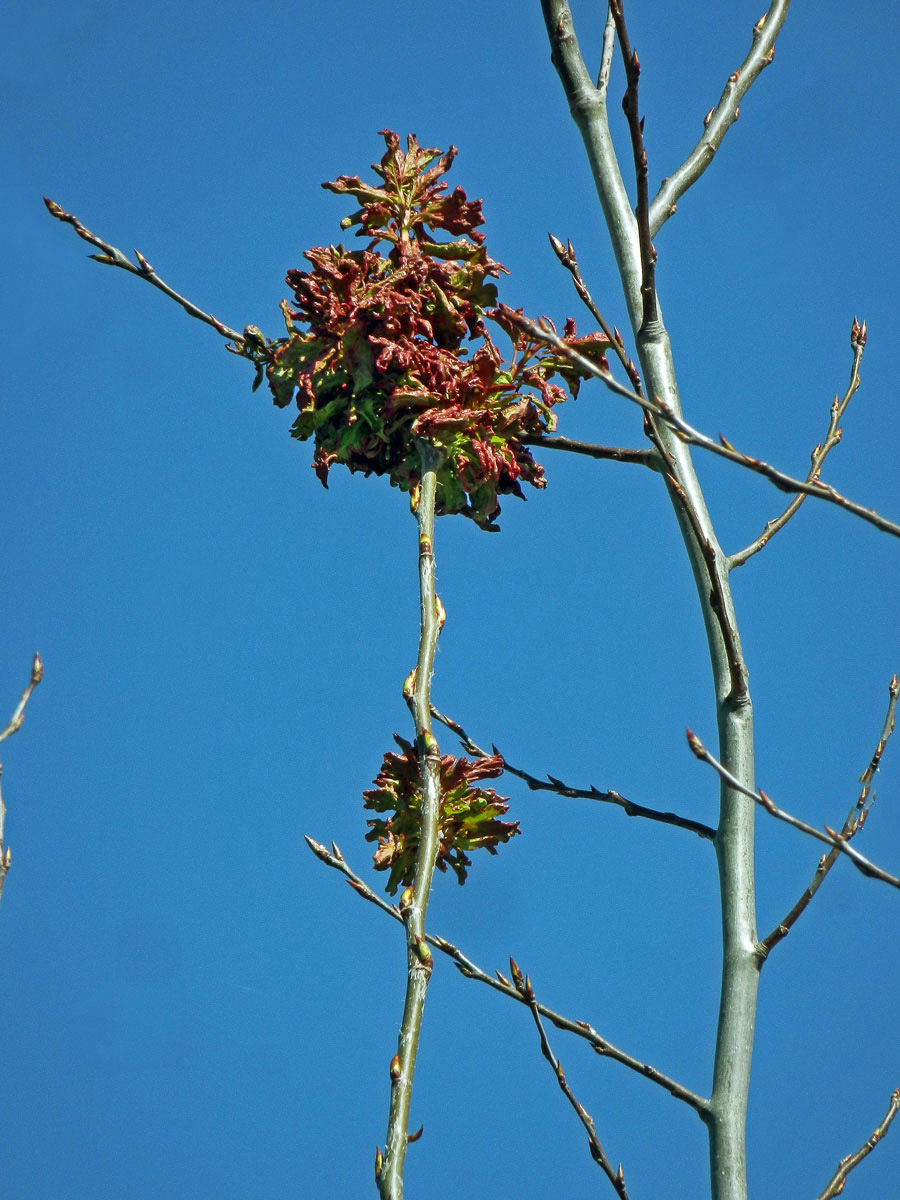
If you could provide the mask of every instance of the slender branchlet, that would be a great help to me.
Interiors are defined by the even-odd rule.
[[[886,745],[894,729],[896,708],[900,691],[900,680],[895,673],[889,685],[889,702],[883,726],[874,752],[869,764],[859,779],[862,786],[858,799],[850,810],[839,835],[846,843],[863,828],[875,798],[872,784]],[[791,910],[773,930],[760,942],[759,950],[761,958],[766,958],[773,947],[785,938],[809,904],[840,855],[840,850],[834,847],[820,859],[812,880]]]
[[[781,30],[788,12],[790,0],[774,0],[767,11],[754,26],[751,49],[739,68],[729,76],[719,101],[706,115],[703,122],[704,132],[694,148],[679,167],[663,180],[649,210],[649,224],[651,236],[655,236],[663,224],[675,213],[677,201],[702,175],[710,164],[728,129],[739,118],[739,104],[762,70],[773,61],[775,42]]]
[[[253,326],[249,326],[242,334],[222,323],[173,289],[158,276],[142,253],[134,250],[137,266],[120,250],[91,232],[76,217],[45,196],[44,202],[50,214],[59,220],[72,226],[78,236],[98,249],[101,253],[88,256],[95,261],[122,269],[148,282],[177,303],[191,316],[211,326],[223,337],[233,342],[236,348],[243,347],[247,340],[255,335],[261,337]]]
[[[588,1135],[589,1149],[592,1157],[608,1178],[616,1194],[623,1200],[629,1200],[621,1164],[614,1170],[598,1137],[593,1119],[578,1100],[568,1082],[559,1059],[554,1054],[542,1020],[541,1014],[530,978],[524,975],[515,960],[511,956],[510,966],[513,985],[529,1007],[538,1032],[542,1054],[553,1069],[558,1085],[578,1116]]]
[[[639,113],[638,91],[641,67],[636,50],[632,50],[621,0],[610,0],[609,9],[614,21],[623,59],[627,84],[622,106],[627,120],[632,147],[636,184],[636,214],[641,266],[641,294],[643,305],[641,330],[658,321],[658,307],[655,280],[656,254],[652,244],[649,217],[648,163],[643,137],[644,122]]]
[[[681,442],[704,449],[765,477],[782,491],[812,496],[833,504],[892,536],[900,537],[900,525],[840,493],[836,489],[819,479],[803,480],[791,476],[762,460],[741,452],[721,434],[718,441],[694,428],[672,407],[662,400],[651,400],[620,383],[608,372],[591,363],[545,326],[536,323],[510,309],[504,309],[509,318],[532,337],[553,346],[588,374],[599,379],[615,394],[630,401],[671,428]]]
[[[643,806],[630,801],[614,790],[601,791],[593,786],[588,789],[575,788],[550,775],[545,779],[538,778],[513,765],[504,757],[504,771],[524,781],[531,791],[549,791],[568,798],[582,798],[619,806],[629,817],[639,817],[684,829],[710,841],[715,839],[715,830],[710,826],[676,814]],[[478,758],[487,758],[501,753],[495,746],[489,753],[473,741],[463,727],[432,705],[431,715],[456,734],[465,750]]]
[[[18,731],[22,727],[28,702],[35,688],[43,679],[43,665],[40,655],[35,653],[32,665],[31,677],[8,723],[0,732],[0,743]],[[11,850],[4,842],[6,808],[0,790],[0,897],[1,899],[6,876],[11,864]],[[0,764],[0,777],[2,777],[2,764]]]
[[[611,73],[612,61],[615,52],[616,30],[615,20],[612,12],[608,10],[605,23],[601,53],[601,61],[598,73],[596,88],[601,97],[606,97]]]
[[[442,615],[435,589],[434,522],[438,467],[441,461],[441,454],[429,441],[418,441],[421,464],[421,480],[417,495],[418,551],[420,606],[420,637],[412,700],[421,780],[421,802],[419,836],[413,883],[402,894],[400,912],[406,928],[407,958],[407,988],[397,1052],[390,1064],[391,1095],[387,1136],[378,1182],[382,1200],[403,1200],[403,1166],[409,1139],[409,1118],[414,1072],[428,983],[433,963],[425,932],[425,917],[439,848],[440,830],[440,752],[432,730],[430,706],[431,682]]]
[[[866,322],[861,323],[854,317],[851,329],[851,348],[853,357],[849,383],[842,399],[836,395],[830,407],[830,420],[824,440],[815,447],[811,455],[810,469],[806,477],[806,482],[811,483],[819,479],[822,465],[829,452],[840,443],[842,435],[841,421],[851,399],[860,385],[859,369],[866,343]],[[802,493],[791,501],[780,515],[768,522],[760,535],[741,551],[729,556],[728,561],[729,570],[740,566],[765,547],[774,535],[783,528],[804,502],[807,493]]]
[[[845,834],[837,832],[828,826],[824,826],[824,832],[781,809],[766,792],[749,788],[736,779],[730,771],[709,752],[694,732],[688,728],[687,733],[688,745],[696,757],[711,766],[724,782],[731,788],[750,799],[772,816],[792,826],[847,856],[860,872],[868,877],[878,879],[900,890],[900,879],[870,861],[848,844],[849,839]]]
[[[601,445],[583,442],[560,435],[526,435],[520,439],[524,445],[538,445],[542,447],[576,454],[600,460],[605,460],[644,466],[656,471],[661,469],[660,462],[655,450]]]
[[[617,328],[610,328],[594,301],[581,273],[573,245],[569,239],[565,245],[553,235],[549,234],[550,243],[560,262],[570,273],[577,293],[593,316],[610,342],[611,347],[623,366],[634,390],[640,396],[644,395],[642,382],[636,365],[626,352],[622,336]]]
[[[842,1158],[837,1169],[826,1187],[817,1198],[817,1200],[832,1200],[842,1194],[847,1176],[877,1145],[880,1140],[884,1137],[900,1108],[900,1089],[896,1089],[892,1094],[887,1112],[872,1134],[858,1150]]]
[[[600,1056],[609,1058],[654,1083],[698,1113],[704,1121],[708,1119],[708,1101],[651,1065],[621,1050],[602,1036],[588,1023],[566,1017],[542,1004],[537,1004],[539,1013],[556,1027],[581,1038]],[[451,959],[464,977],[481,983],[517,1002],[526,1003],[509,980],[499,972],[492,975],[480,968],[455,945],[444,938],[426,933],[425,941]],[[306,835],[307,845],[320,861],[343,874],[358,895],[397,921],[404,921],[399,907],[393,906],[372,890],[349,866],[334,842],[330,852],[325,846]]]

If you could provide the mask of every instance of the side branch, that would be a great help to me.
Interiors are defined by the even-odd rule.
[[[835,1173],[823,1192],[819,1196],[816,1200],[832,1200],[843,1192],[846,1177],[876,1146],[885,1135],[900,1108],[900,1089],[893,1091],[886,1115],[870,1137],[860,1149],[841,1160]]]
[[[510,764],[503,755],[504,771],[524,781],[531,791],[551,791],[567,798],[583,798],[619,806],[629,817],[639,817],[685,829],[713,842],[716,830],[706,824],[669,812],[653,809],[634,803],[613,790],[601,791],[592,786],[589,790],[572,788],[549,774],[546,781]],[[489,753],[476,744],[461,726],[432,705],[431,715],[457,735],[466,751],[481,759],[501,753],[496,747]]]
[[[717,105],[709,111],[704,119],[704,134],[682,164],[669,176],[663,180],[649,210],[649,224],[651,236],[655,236],[664,223],[675,213],[677,201],[701,176],[710,164],[728,129],[738,119],[740,102],[763,69],[773,61],[775,42],[787,16],[790,0],[774,0],[767,11],[753,27],[753,39],[750,51],[738,69],[730,75]]]
[[[136,266],[119,249],[104,241],[84,226],[74,215],[67,212],[52,200],[44,196],[44,202],[50,214],[59,220],[70,225],[81,238],[97,248],[101,253],[88,256],[95,261],[120,268],[148,282],[177,303],[191,316],[213,327],[221,336],[234,342],[237,347],[242,347],[255,331],[252,326],[242,334],[224,324],[177,292],[161,279],[141,252],[135,250]]]
[[[523,444],[539,446],[577,454],[599,460],[605,460],[644,466],[658,472],[661,468],[656,450],[609,446],[583,442],[563,436],[555,435],[526,435],[521,440]]]
[[[506,306],[501,306],[505,315],[534,339],[555,347],[562,355],[578,365],[585,374],[598,378],[614,393],[637,405],[645,412],[660,418],[675,431],[683,442],[704,449],[765,477],[782,491],[813,496],[831,503],[851,513],[884,532],[900,538],[900,525],[850,499],[820,480],[799,480],[761,460],[740,452],[720,434],[719,442],[692,427],[668,404],[658,399],[652,400],[638,394],[616,380],[609,372],[605,372],[580,354],[545,326],[537,324]]]
[[[648,163],[643,138],[644,120],[639,116],[638,96],[639,80],[641,68],[637,53],[631,46],[621,0],[610,0],[609,9],[614,21],[624,63],[627,85],[622,105],[628,125],[632,146],[636,184],[636,214],[641,265],[641,294],[643,305],[641,329],[657,322],[659,317],[655,280],[656,253],[652,244],[649,216]]]
[[[705,747],[693,731],[687,729],[688,745],[695,756],[712,767],[728,786],[751,799],[771,815],[846,855],[862,874],[878,879],[900,890],[900,880],[866,858],[850,846],[846,837],[825,826],[825,833],[779,808],[765,792],[752,790],[746,787],[719,762]]]
[[[849,384],[841,401],[836,395],[831,406],[829,425],[824,441],[817,445],[811,454],[811,464],[805,481],[810,484],[818,479],[825,459],[830,451],[841,442],[842,432],[840,423],[851,399],[860,386],[859,368],[866,343],[866,322],[860,324],[855,317],[851,329],[851,346],[853,357]],[[760,535],[742,551],[728,557],[728,570],[742,565],[751,557],[765,547],[774,535],[783,528],[804,502],[806,495],[800,493],[779,516],[769,521]]]
[[[0,743],[18,731],[22,727],[28,702],[35,688],[43,679],[43,665],[40,655],[35,653],[32,665],[31,677],[8,723],[0,732]],[[6,809],[0,791],[0,898],[2,895],[5,879],[11,864],[11,851],[4,843],[4,836]],[[0,777],[2,777],[2,764],[0,764]]]
[[[889,685],[889,702],[881,734],[870,762],[860,778],[862,789],[856,802],[849,813],[838,835],[848,841],[863,828],[875,798],[871,787],[885,748],[894,729],[895,713],[900,692],[900,680],[895,673]],[[759,951],[763,958],[767,957],[772,948],[785,938],[806,909],[840,854],[839,849],[833,848],[820,859],[813,878],[801,897],[785,917],[759,944]]]
[[[708,1101],[650,1065],[639,1060],[619,1049],[605,1039],[588,1023],[567,1018],[539,1003],[537,1007],[539,1013],[556,1027],[584,1039],[599,1056],[610,1058],[661,1087],[674,1097],[694,1109],[703,1120],[707,1119]],[[400,911],[376,894],[349,866],[337,846],[333,842],[331,852],[307,835],[306,842],[319,861],[343,874],[358,895],[398,921],[404,920]],[[520,1003],[526,1003],[511,982],[498,972],[496,978],[481,969],[452,943],[438,936],[426,934],[425,941],[449,957],[465,977],[482,983]]]
[[[529,977],[524,976],[514,959],[510,957],[510,964],[512,979],[518,993],[527,1003],[538,1031],[542,1053],[553,1070],[560,1088],[575,1111],[587,1132],[591,1156],[604,1172],[621,1200],[629,1200],[621,1164],[614,1170],[602,1147],[592,1118],[576,1098],[567,1080],[561,1064],[554,1054],[544,1027],[534,990]]]

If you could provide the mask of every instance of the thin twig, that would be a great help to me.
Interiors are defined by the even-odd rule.
[[[0,731],[0,743],[20,730],[24,721],[27,704],[35,688],[43,679],[43,665],[39,653],[34,654],[30,679],[6,727]],[[0,898],[2,895],[5,879],[11,864],[11,852],[9,847],[4,845],[5,816],[7,811],[2,798],[2,791],[0,791]],[[0,777],[2,777],[2,764],[0,764]]]
[[[596,88],[598,95],[602,98],[606,96],[608,89],[615,46],[616,31],[614,18],[612,12],[608,10],[604,30],[601,55],[601,62],[598,74]]]
[[[637,222],[642,276],[641,293],[643,304],[641,330],[658,321],[658,307],[655,283],[656,253],[653,246],[649,218],[648,165],[643,136],[644,122],[639,113],[638,98],[639,81],[641,69],[637,53],[631,46],[621,0],[610,0],[609,8],[615,23],[626,75],[627,84],[622,106],[628,124],[633,154],[636,184],[636,203],[635,214]]]
[[[661,418],[677,432],[683,442],[699,447],[744,467],[767,478],[782,491],[807,494],[832,503],[893,536],[900,537],[899,525],[843,495],[822,480],[807,481],[794,478],[763,461],[740,452],[720,434],[719,442],[697,430],[676,413],[672,407],[659,399],[651,400],[638,394],[616,380],[608,371],[604,371],[575,350],[545,326],[539,325],[506,306],[500,306],[505,315],[534,339],[553,346],[586,374],[600,379],[611,391],[635,404],[645,412]]]
[[[875,1130],[859,1150],[846,1156],[841,1160],[835,1173],[823,1192],[818,1196],[816,1200],[831,1200],[842,1193],[847,1175],[871,1152],[885,1135],[900,1108],[900,1088],[892,1093],[887,1113]]]
[[[440,808],[441,804],[440,751],[432,730],[430,707],[431,683],[442,613],[435,590],[434,525],[437,473],[443,455],[435,446],[425,440],[417,442],[422,466],[416,506],[417,517],[420,606],[420,632],[417,662],[411,700],[422,784],[418,844],[412,885],[406,888],[401,899],[400,912],[406,928],[407,954],[407,985],[397,1052],[390,1064],[391,1093],[387,1135],[378,1182],[382,1200],[403,1200],[403,1169],[409,1137],[409,1115],[416,1058],[433,958],[425,939],[425,919],[440,842]]]
[[[660,470],[659,458],[655,450],[608,446],[583,442],[563,436],[553,435],[525,435],[520,440],[527,445],[537,445],[551,449],[569,452],[601,460],[607,460],[644,466],[654,470]]]
[[[708,1101],[649,1064],[644,1063],[616,1047],[604,1038],[588,1023],[567,1018],[538,1003],[539,1013],[558,1028],[583,1038],[599,1056],[610,1058],[661,1087],[674,1097],[695,1110],[704,1121],[708,1119]],[[473,963],[457,946],[443,938],[425,933],[425,941],[445,954],[453,961],[464,977],[483,983],[517,1002],[525,1003],[511,982],[498,972],[495,978]],[[337,870],[345,876],[356,893],[398,921],[403,921],[400,911],[376,894],[349,866],[334,842],[330,853],[325,846],[306,835],[305,840],[316,857],[326,865]]]
[[[104,265],[115,266],[147,281],[177,303],[191,316],[213,327],[221,336],[234,342],[237,348],[243,346],[249,335],[247,330],[242,334],[218,321],[215,317],[204,311],[173,289],[158,276],[142,253],[134,250],[138,265],[133,264],[119,249],[104,241],[84,226],[74,215],[67,212],[52,200],[44,196],[44,202],[50,214],[59,220],[72,226],[78,235],[102,252],[88,257]],[[255,331],[255,327],[247,327],[251,331]]]
[[[779,808],[763,790],[754,791],[746,787],[711,754],[693,731],[687,729],[688,745],[697,758],[711,766],[730,787],[757,803],[769,814],[845,854],[864,875],[878,879],[900,890],[900,880],[866,858],[849,845],[846,837],[825,825],[824,832]]]
[[[710,164],[728,129],[738,119],[740,102],[762,70],[773,61],[775,42],[787,16],[790,0],[774,0],[765,14],[753,27],[753,39],[751,49],[740,67],[730,75],[717,105],[709,111],[704,119],[704,133],[694,148],[681,165],[669,176],[663,179],[649,210],[649,223],[651,236],[655,236],[665,221],[675,213],[677,201],[701,176]]]
[[[851,330],[851,348],[853,352],[853,359],[848,387],[842,399],[835,397],[830,409],[830,420],[825,438],[812,452],[810,469],[805,479],[808,483],[818,479],[822,465],[829,452],[841,441],[842,431],[840,424],[850,400],[860,386],[859,369],[866,342],[866,322],[860,324],[855,317]],[[752,556],[764,548],[774,534],[783,528],[804,502],[805,493],[794,498],[779,516],[769,521],[760,535],[743,550],[728,557],[728,570],[742,565]]]
[[[560,262],[570,273],[577,293],[594,318],[609,341],[612,349],[619,359],[636,393],[640,396],[644,395],[643,386],[637,366],[625,350],[623,338],[617,327],[610,328],[592,297],[582,276],[573,245],[570,239],[565,245],[552,234],[548,234],[551,245]]]
[[[542,1054],[552,1067],[559,1086],[578,1116],[588,1135],[589,1149],[592,1157],[604,1172],[621,1200],[629,1200],[621,1163],[615,1171],[605,1153],[596,1131],[593,1119],[577,1099],[567,1080],[561,1064],[554,1054],[542,1021],[534,990],[529,977],[525,977],[512,956],[510,962],[511,975],[514,986],[529,1007],[539,1035]]]
[[[895,673],[889,685],[889,704],[878,742],[869,764],[860,778],[862,785],[859,797],[849,813],[839,834],[848,842],[864,826],[875,797],[871,789],[875,774],[878,769],[886,745],[894,729],[896,708],[900,691],[900,680]],[[812,880],[798,901],[784,918],[759,944],[759,951],[762,958],[767,957],[772,948],[785,938],[809,904],[840,855],[836,848],[832,848],[819,862]]]
[[[715,839],[715,830],[706,824],[683,817],[677,814],[645,807],[630,801],[614,790],[600,791],[592,786],[589,790],[573,788],[550,775],[544,780],[512,765],[503,757],[505,771],[524,781],[531,791],[550,791],[569,798],[583,798],[619,806],[629,817],[639,817],[685,829],[711,841]],[[457,735],[466,751],[480,758],[486,758],[501,753],[495,746],[491,752],[486,751],[474,742],[461,725],[442,713],[432,704],[431,715]]]

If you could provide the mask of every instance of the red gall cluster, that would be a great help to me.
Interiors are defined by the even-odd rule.
[[[447,755],[440,761],[440,843],[436,865],[443,873],[450,867],[456,874],[460,884],[464,884],[471,861],[468,853],[481,847],[496,855],[497,846],[519,833],[519,822],[502,822],[510,801],[492,790],[477,786],[480,780],[496,778],[502,773],[504,765],[501,755],[489,756],[472,761]],[[370,831],[365,835],[368,841],[378,841],[374,857],[375,869],[391,871],[386,889],[393,896],[399,887],[411,884],[414,877],[421,822],[422,783],[419,759],[415,747],[399,736],[394,737],[402,753],[387,753],[373,788],[363,794],[365,809],[390,815],[369,820]]]
[[[383,131],[387,152],[373,168],[380,182],[366,183],[352,175],[322,185],[335,193],[354,197],[361,207],[341,223],[369,241],[365,249],[347,250],[342,245],[312,248],[304,255],[312,270],[290,270],[286,280],[293,293],[293,305],[283,302],[288,337],[274,342],[250,337],[244,351],[264,371],[278,407],[295,400],[300,412],[290,432],[299,440],[314,439],[316,473],[326,487],[330,468],[337,463],[365,474],[386,475],[403,490],[415,493],[420,475],[419,439],[429,440],[443,452],[438,475],[437,513],[461,513],[492,530],[502,494],[522,495],[521,482],[544,488],[544,473],[523,441],[555,429],[554,405],[566,398],[563,388],[549,380],[560,376],[574,397],[583,375],[567,360],[530,339],[496,308],[496,279],[505,268],[489,256],[478,228],[483,222],[481,199],[469,201],[460,187],[449,193],[443,180],[457,152],[422,148],[411,134],[404,153],[394,132]],[[600,333],[578,338],[574,321],[568,321],[563,339],[596,364],[605,366],[606,339]],[[486,329],[485,318],[500,326],[513,345],[507,361]],[[477,343],[471,353],[464,341]]]

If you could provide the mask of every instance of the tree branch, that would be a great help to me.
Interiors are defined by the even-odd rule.
[[[425,440],[417,442],[421,461],[421,479],[417,497],[418,549],[420,604],[420,637],[412,700],[420,772],[422,784],[419,835],[413,883],[401,894],[400,913],[406,929],[407,953],[407,978],[406,995],[396,1054],[390,1064],[391,1092],[387,1138],[378,1180],[382,1200],[403,1200],[403,1169],[409,1137],[408,1126],[414,1073],[427,989],[434,960],[425,939],[425,918],[440,842],[440,752],[432,730],[430,710],[431,677],[441,624],[439,602],[435,591],[434,524],[437,473],[442,453]]]
[[[31,677],[8,723],[0,732],[0,743],[20,730],[24,721],[27,704],[35,688],[43,679],[43,664],[39,654],[35,653],[32,665]],[[11,850],[4,844],[5,816],[7,811],[2,798],[2,791],[0,791],[0,897],[1,899],[6,876],[11,864]],[[0,777],[2,777],[2,764],[0,764]]]
[[[900,1107],[900,1089],[893,1091],[886,1115],[870,1137],[860,1149],[841,1160],[835,1173],[823,1192],[819,1196],[816,1200],[831,1200],[842,1193],[847,1175],[872,1151],[887,1132]]]
[[[863,786],[856,802],[848,814],[839,836],[848,841],[862,829],[875,798],[871,786],[887,743],[894,729],[896,707],[900,693],[900,680],[895,673],[889,685],[889,703],[879,740],[869,764],[859,779]],[[840,855],[839,849],[833,847],[819,862],[812,880],[797,902],[785,917],[759,944],[760,953],[763,958],[767,957],[772,948],[785,938],[809,904]]]
[[[688,830],[707,840],[715,840],[715,830],[703,823],[672,813],[645,807],[630,801],[614,790],[600,791],[593,786],[588,790],[572,788],[549,774],[546,781],[510,764],[503,755],[504,771],[523,780],[531,791],[550,791],[569,798],[583,798],[615,805],[623,809],[627,816],[643,818]],[[461,726],[432,705],[431,715],[457,735],[466,751],[481,759],[502,753],[496,747],[489,753],[476,744]]]
[[[704,134],[682,164],[669,176],[663,179],[649,210],[649,225],[651,236],[655,236],[666,220],[675,213],[677,201],[701,176],[710,164],[728,129],[738,119],[740,102],[763,69],[773,61],[775,42],[787,16],[790,0],[774,0],[765,14],[753,27],[753,39],[750,51],[740,67],[730,75],[718,103],[704,118]]]
[[[62,222],[70,224],[81,238],[99,249],[102,253],[88,256],[95,261],[120,268],[148,282],[177,303],[191,316],[213,327],[221,336],[234,342],[236,347],[241,347],[258,332],[253,326],[248,326],[242,334],[222,323],[177,292],[161,279],[141,252],[134,250],[138,265],[133,264],[119,249],[104,241],[84,226],[74,215],[67,212],[52,200],[44,196],[44,202],[50,214]]]
[[[843,495],[820,480],[801,480],[790,476],[764,461],[740,452],[721,434],[718,442],[694,428],[670,406],[661,400],[651,400],[639,395],[596,366],[547,328],[534,322],[506,306],[501,306],[505,315],[533,338],[551,345],[581,368],[584,373],[600,379],[611,391],[637,405],[645,412],[660,418],[675,431],[681,441],[701,448],[742,466],[765,477],[782,491],[814,496],[840,507],[884,532],[900,538],[899,525]]]
[[[842,433],[840,422],[852,397],[860,386],[859,369],[866,342],[866,322],[860,324],[855,317],[851,330],[851,348],[854,353],[849,384],[844,396],[840,401],[836,395],[831,406],[829,425],[824,441],[817,445],[811,455],[811,466],[806,478],[806,483],[811,483],[819,478],[822,465],[829,452],[841,441]],[[764,548],[770,539],[785,525],[804,502],[806,495],[800,493],[779,516],[769,521],[760,535],[742,551],[728,557],[729,570],[742,565],[752,556]]]
[[[570,1019],[555,1012],[542,1004],[537,1004],[538,1012],[559,1029],[583,1038],[599,1056],[609,1058],[650,1080],[696,1111],[705,1122],[708,1114],[708,1101],[653,1067],[620,1050],[604,1038],[588,1023]],[[425,941],[449,957],[465,977],[482,983],[520,1003],[526,1003],[511,982],[498,972],[496,978],[481,969],[452,943],[443,938],[425,933]],[[319,861],[343,874],[358,895],[398,921],[403,921],[400,911],[377,895],[349,866],[337,846],[333,842],[331,852],[307,835],[306,842]]]
[[[825,826],[823,832],[779,808],[763,790],[755,791],[744,786],[706,749],[696,734],[688,728],[687,735],[689,747],[696,757],[711,766],[730,787],[753,800],[769,814],[845,854],[864,875],[878,879],[900,890],[900,880],[866,858],[849,845],[846,837]]]
[[[623,59],[627,84],[622,106],[628,125],[632,146],[636,184],[636,214],[641,265],[641,294],[643,305],[642,329],[658,321],[658,307],[655,280],[656,253],[652,244],[649,219],[648,164],[643,138],[643,120],[639,114],[638,96],[640,68],[637,52],[631,47],[621,0],[610,0],[609,9],[614,21]]]
[[[604,1172],[621,1200],[629,1200],[621,1164],[614,1170],[602,1147],[593,1120],[577,1099],[568,1082],[559,1060],[555,1057],[543,1024],[533,988],[529,977],[523,975],[516,961],[511,956],[510,965],[513,984],[530,1009],[539,1035],[542,1054],[552,1067],[560,1088],[575,1111],[587,1132],[591,1156]]]

